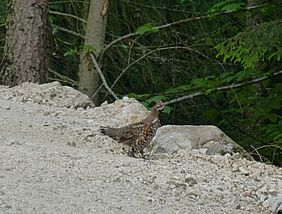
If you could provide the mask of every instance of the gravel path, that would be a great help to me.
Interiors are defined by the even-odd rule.
[[[113,115],[126,106],[126,103],[122,105],[106,105],[102,107],[87,109],[79,109],[42,105],[31,102],[22,102],[13,94],[11,90],[1,86],[0,91],[0,213],[197,213],[261,213],[265,214],[272,213],[269,200],[282,195],[282,169],[256,162],[252,162],[229,155],[221,156],[211,156],[203,155],[196,151],[187,152],[181,151],[176,155],[161,159],[153,160],[146,160],[131,158],[125,155],[120,145],[109,138],[98,133],[98,126],[106,124],[113,119]]]

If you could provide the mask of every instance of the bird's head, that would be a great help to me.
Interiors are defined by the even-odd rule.
[[[165,105],[161,100],[160,102],[154,105],[152,109],[158,112],[163,110],[165,106]]]

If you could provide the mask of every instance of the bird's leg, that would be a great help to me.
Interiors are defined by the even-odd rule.
[[[139,149],[141,150],[139,151],[141,155],[141,158],[145,159],[144,153],[143,149]]]
[[[147,155],[142,155],[142,158],[144,161],[149,160],[149,156]]]
[[[147,155],[143,155],[142,158],[144,161],[149,161],[149,159]]]
[[[139,151],[141,155],[142,160],[143,159],[145,160],[143,161],[149,160],[149,155],[148,154],[144,154],[144,150],[142,149]]]
[[[128,156],[136,158],[136,156],[135,151],[133,147],[130,147],[128,151]]]

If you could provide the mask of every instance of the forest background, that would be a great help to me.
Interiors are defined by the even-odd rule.
[[[281,63],[282,49],[282,1],[246,0],[210,0],[137,0],[95,0],[82,1],[76,0],[43,0],[46,4],[47,22],[49,34],[47,38],[48,61],[46,68],[48,82],[55,80],[83,91],[81,79],[90,79],[80,74],[87,53],[99,50],[97,61],[101,70],[95,82],[89,82],[95,88],[88,94],[98,105],[106,100],[112,102],[117,97],[129,96],[137,99],[149,108],[155,103],[161,100],[170,102],[161,116],[162,124],[211,124],[217,126],[238,143],[246,149],[258,160],[282,166],[282,67]],[[23,0],[0,0],[0,53],[1,71],[5,70],[7,54],[6,52],[8,21],[11,5]],[[91,39],[89,23],[94,20],[92,6],[97,8],[97,4],[107,7],[104,13],[105,36],[100,47],[84,42]],[[4,78],[0,74],[0,83],[5,84]]]

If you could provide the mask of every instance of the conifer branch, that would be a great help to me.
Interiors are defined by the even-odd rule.
[[[205,19],[222,15],[226,15],[242,11],[247,11],[264,7],[270,4],[266,3],[265,4],[257,5],[252,6],[243,8],[238,10],[233,10],[221,12],[194,17],[192,17],[174,22],[169,23],[155,27],[153,28],[158,30],[160,29],[164,29],[172,26],[177,25],[188,22],[193,21]],[[135,33],[130,33],[120,37],[114,40],[104,47],[99,56],[99,60],[100,62],[103,58],[106,51],[114,45],[119,42],[125,39],[133,37],[140,35],[138,32],[133,32]]]

